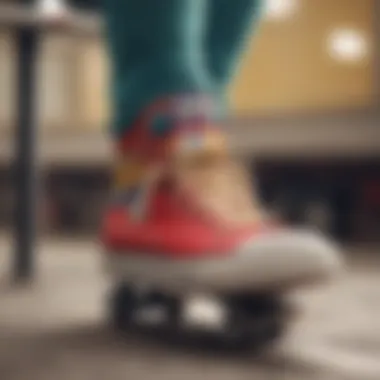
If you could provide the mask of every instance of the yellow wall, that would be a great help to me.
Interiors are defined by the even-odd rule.
[[[286,111],[361,105],[370,103],[372,98],[372,69],[369,56],[367,60],[358,63],[348,64],[336,62],[329,57],[326,47],[326,38],[330,30],[339,27],[360,29],[371,38],[371,29],[373,0],[300,0],[300,8],[294,18],[281,22],[264,22],[260,32],[252,42],[245,58],[242,70],[230,92],[236,111],[241,114],[264,113],[278,111]]]

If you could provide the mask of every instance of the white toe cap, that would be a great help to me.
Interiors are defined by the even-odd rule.
[[[268,234],[258,238],[256,237],[249,241],[242,247],[239,255],[244,259],[254,273],[252,273],[256,280],[265,283],[295,282],[308,279],[315,281],[327,279],[335,275],[342,268],[342,260],[340,256],[338,248],[332,243],[317,233],[304,230],[285,230]]]

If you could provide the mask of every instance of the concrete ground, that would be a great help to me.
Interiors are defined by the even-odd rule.
[[[106,325],[104,315],[104,297],[106,282],[102,276],[96,244],[74,241],[44,242],[39,249],[39,267],[38,280],[27,288],[11,286],[9,274],[10,245],[3,239],[0,244],[0,380],[138,380],[192,380],[196,379],[241,380],[249,379],[272,380],[359,380],[380,379],[380,259],[379,250],[361,250],[350,256],[348,267],[341,279],[329,287],[298,295],[299,299],[305,306],[305,314],[290,330],[288,335],[275,349],[260,356],[219,353],[179,344],[168,344],[156,339],[130,334],[126,336],[116,336]]]

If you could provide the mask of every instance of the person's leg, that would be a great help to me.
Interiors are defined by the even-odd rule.
[[[254,2],[241,2],[237,0],[215,0],[215,7],[224,4],[214,25],[213,38],[205,45],[204,25],[209,3],[205,0],[105,0],[105,12],[108,29],[108,42],[113,75],[115,125],[117,158],[115,186],[102,226],[102,238],[108,252],[109,267],[118,280],[122,276],[125,281],[136,281],[168,289],[181,285],[189,291],[191,287],[219,291],[254,290],[277,286],[298,285],[306,279],[323,278],[330,274],[335,265],[318,239],[311,244],[309,237],[302,234],[291,234],[270,223],[264,216],[258,204],[252,197],[249,181],[244,171],[231,158],[225,148],[225,138],[214,115],[215,87],[206,64],[205,51],[213,51],[213,71],[221,86],[227,84],[242,48],[242,42],[254,15]],[[160,120],[164,120],[164,133],[152,133]],[[227,4],[237,9],[236,1],[241,7],[241,14],[228,12]],[[221,27],[223,16],[226,24],[233,23],[229,32]],[[201,262],[218,264],[202,266]],[[199,263],[193,266],[187,264],[191,261]],[[166,260],[156,260],[165,256]]]
[[[113,75],[113,96],[115,123],[114,123],[116,134],[122,134],[131,125],[138,114],[147,106],[161,97],[166,97],[179,94],[202,93],[211,92],[202,57],[203,12],[206,4],[205,0],[162,0],[158,1],[144,0],[107,0],[104,4],[104,12],[106,19],[109,49]]]
[[[260,20],[263,7],[263,0],[208,0],[208,18],[206,30],[206,44],[205,49],[208,69],[217,87],[218,91],[225,91],[236,73],[244,51],[249,40],[257,28]]]

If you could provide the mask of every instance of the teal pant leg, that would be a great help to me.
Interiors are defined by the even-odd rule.
[[[225,91],[237,72],[247,42],[257,28],[261,17],[263,6],[263,0],[208,0],[208,14],[205,53],[207,58],[207,62],[210,73],[219,91]]]
[[[209,73],[205,69],[203,51],[204,21],[206,4],[205,0],[106,0],[104,4],[104,14],[106,19],[109,54],[113,74],[112,85],[112,92],[115,118],[114,123],[115,132],[120,135],[133,123],[134,119],[143,108],[158,98],[177,94],[204,93],[211,92]]]

